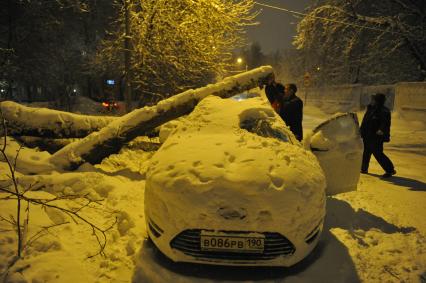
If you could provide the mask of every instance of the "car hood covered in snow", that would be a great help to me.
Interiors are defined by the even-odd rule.
[[[305,234],[307,229],[312,229],[313,223],[325,215],[318,215],[318,211],[323,212],[325,180],[315,156],[301,147],[288,132],[281,120],[260,97],[241,101],[208,97],[201,102],[190,116],[181,121],[152,159],[150,168],[147,173],[146,202],[147,213],[158,223],[167,223],[168,227],[178,231],[183,227],[196,228],[224,229],[224,219],[235,229],[242,229],[246,231],[267,230],[274,231],[277,221],[295,234],[302,230]],[[241,124],[250,119],[260,119],[268,121],[272,128],[286,135],[289,142],[282,142],[283,138],[264,137],[240,128]]]

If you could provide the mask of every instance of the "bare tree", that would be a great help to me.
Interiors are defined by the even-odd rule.
[[[298,24],[298,34],[294,43],[296,47],[304,52],[309,69],[314,69],[318,66],[321,71],[318,77],[320,81],[329,81],[337,83],[354,83],[358,82],[371,83],[390,83],[403,80],[413,81],[426,79],[426,3],[422,0],[376,0],[372,1],[362,0],[325,0],[319,1],[311,8],[309,14]]]

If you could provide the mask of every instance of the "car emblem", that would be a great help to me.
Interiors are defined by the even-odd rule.
[[[225,219],[229,220],[234,219],[244,219],[247,215],[247,211],[243,208],[236,208],[238,209],[227,207],[221,207],[223,208],[219,208],[217,211],[218,214]]]

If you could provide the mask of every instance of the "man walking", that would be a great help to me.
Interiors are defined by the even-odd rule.
[[[389,109],[384,106],[387,97],[383,94],[379,93],[372,96],[370,105],[368,105],[367,110],[363,118],[360,129],[364,144],[364,148],[361,173],[367,174],[371,156],[372,154],[386,173],[381,177],[388,178],[395,174],[394,166],[391,160],[383,153],[383,144],[390,141],[390,136],[391,114]]]
[[[277,85],[278,92],[283,92],[283,96],[280,107],[279,112],[280,117],[281,117],[299,141],[303,140],[303,130],[302,126],[303,114],[303,103],[301,99],[296,96],[297,88],[296,84],[286,84],[283,90],[281,85]]]

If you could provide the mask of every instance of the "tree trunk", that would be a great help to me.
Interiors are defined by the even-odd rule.
[[[8,135],[15,136],[31,136],[53,138],[82,138],[95,131],[99,130],[112,122],[117,117],[80,115],[66,112],[42,108],[35,108],[27,107],[11,101],[5,101],[0,103],[1,116],[7,120]]]
[[[215,95],[223,98],[227,98],[258,86],[259,82],[265,80],[265,78],[273,73],[273,69],[269,66],[265,66],[231,77],[226,78],[219,83],[194,90],[189,90],[167,99],[160,102],[156,105],[135,110],[115,120],[107,126],[79,141],[70,144],[51,156],[49,161],[58,167],[68,170],[74,170],[86,162],[93,164],[101,163],[102,159],[110,155],[118,152],[124,144],[145,133],[169,121],[184,115],[189,114],[202,99],[209,95]]]
[[[40,150],[50,152],[48,153],[53,154],[62,148],[69,144],[78,140],[80,140],[76,138],[54,139],[49,138],[45,138],[30,136],[20,136],[15,139],[17,140],[26,147],[31,148],[39,148]]]
[[[36,147],[42,151],[48,151],[51,155],[55,153],[64,147],[69,144],[81,140],[77,138],[54,139],[28,136],[20,136],[15,138],[17,141],[26,147],[31,148],[36,148]],[[162,145],[157,139],[153,139],[148,137],[141,137],[141,139],[136,138],[130,143],[126,147],[133,150],[142,150],[147,152],[159,150],[157,149]]]
[[[131,52],[130,47],[131,49],[130,38],[130,9],[128,0],[124,0],[125,24],[125,29],[124,48],[125,78],[125,89],[124,94],[126,113],[129,113],[131,110],[132,95],[131,86],[131,65],[130,67],[131,61]]]

